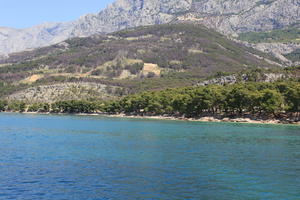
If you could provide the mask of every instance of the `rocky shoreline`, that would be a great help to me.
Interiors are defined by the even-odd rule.
[[[229,117],[222,118],[210,117],[188,118],[184,117],[166,116],[148,116],[134,115],[118,114],[96,113],[73,113],[75,114],[69,113],[57,113],[29,112],[23,112],[23,114],[49,114],[70,115],[85,116],[99,116],[119,118],[126,118],[141,119],[145,119],[166,120],[181,121],[202,122],[220,122],[235,123],[239,123],[260,124],[287,124],[300,125],[300,121],[295,122],[284,119],[278,120],[280,119],[260,119],[240,118],[227,118]],[[3,112],[6,113],[15,113],[13,112]]]
[[[187,121],[202,122],[224,122],[239,123],[243,123],[262,124],[289,124],[300,125],[300,121],[294,122],[285,120],[271,119],[261,120],[263,119],[255,120],[248,118],[224,118],[220,119],[213,117],[190,118],[181,117],[163,116],[140,116],[130,115],[120,114],[114,115],[98,114],[100,115],[108,117],[130,118],[143,119],[148,119],[167,120]]]

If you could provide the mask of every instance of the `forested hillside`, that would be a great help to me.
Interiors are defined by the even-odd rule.
[[[73,98],[78,90],[91,91],[85,98],[96,98],[101,99],[102,97],[113,98],[146,89],[159,89],[192,85],[219,72],[226,73],[233,73],[256,68],[273,69],[281,69],[276,59],[269,55],[247,47],[230,40],[216,32],[200,25],[186,24],[175,24],[144,27],[117,32],[106,36],[97,35],[85,38],[75,38],[56,45],[11,55],[8,59],[0,60],[0,78],[1,96],[7,96],[18,93],[12,99],[33,101],[66,100],[61,98],[64,94],[57,96],[55,91],[64,90]],[[89,83],[98,84],[98,89],[88,86],[81,88],[78,83]],[[61,83],[76,83],[76,91],[66,85],[62,88]],[[39,94],[50,99],[34,98]]]
[[[52,103],[28,103],[17,101],[12,102],[0,101],[0,111],[39,112],[66,113],[94,113],[117,114],[121,113],[132,116],[167,116],[192,118],[213,116],[221,119],[225,117],[248,117],[252,119],[279,119],[290,123],[299,121],[300,113],[300,83],[291,81],[281,81],[274,83],[243,83],[223,86],[217,85],[190,87],[145,92],[127,96],[119,100],[113,101],[85,101],[79,100],[63,101],[59,101]]]

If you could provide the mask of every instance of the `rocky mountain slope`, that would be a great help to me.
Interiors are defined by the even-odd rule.
[[[91,83],[101,85],[98,89],[93,86],[81,89],[87,98],[93,97],[97,98],[118,96],[139,91],[193,85],[201,80],[218,73],[231,73],[258,68],[271,69],[280,68],[273,57],[235,42],[216,32],[201,25],[180,23],[175,24],[147,26],[129,30],[116,32],[106,35],[99,35],[83,38],[74,38],[55,45],[34,50],[13,54],[8,58],[0,61],[0,96],[8,96],[15,94],[10,98],[31,98],[26,100],[31,101],[40,100],[44,96],[54,100],[66,96],[75,97],[78,86]],[[60,92],[57,90],[65,90]]]
[[[69,38],[75,37],[88,36],[98,33],[107,33],[119,30],[138,26],[169,23],[179,21],[191,21],[203,24],[227,35],[236,35],[243,32],[272,30],[285,27],[300,21],[300,2],[297,0],[118,0],[97,14],[89,14],[77,20],[66,23],[47,23],[37,26],[20,30],[8,28],[0,28],[0,54],[6,54],[57,43]]]
[[[195,14],[203,18],[203,23],[220,31],[226,34],[231,34],[254,31],[263,31],[283,28],[293,24],[299,22],[300,18],[300,2],[296,0],[227,0],[195,0],[192,10]]]

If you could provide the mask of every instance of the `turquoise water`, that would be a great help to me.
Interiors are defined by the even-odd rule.
[[[300,199],[300,126],[270,125],[260,125],[216,123],[186,122],[108,118],[103,117],[6,114],[0,114],[0,199],[42,200],[46,199],[61,200],[65,199],[92,200],[134,200],[138,199],[153,200],[239,200],[255,199],[278,200],[293,200]]]

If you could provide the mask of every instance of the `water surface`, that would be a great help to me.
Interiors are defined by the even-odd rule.
[[[0,113],[0,199],[42,200],[47,199],[60,200],[64,199],[93,200],[134,200],[138,199],[153,200],[239,200],[255,199],[294,200],[300,199],[300,126],[238,124],[147,120],[78,116],[33,115],[11,114]]]

